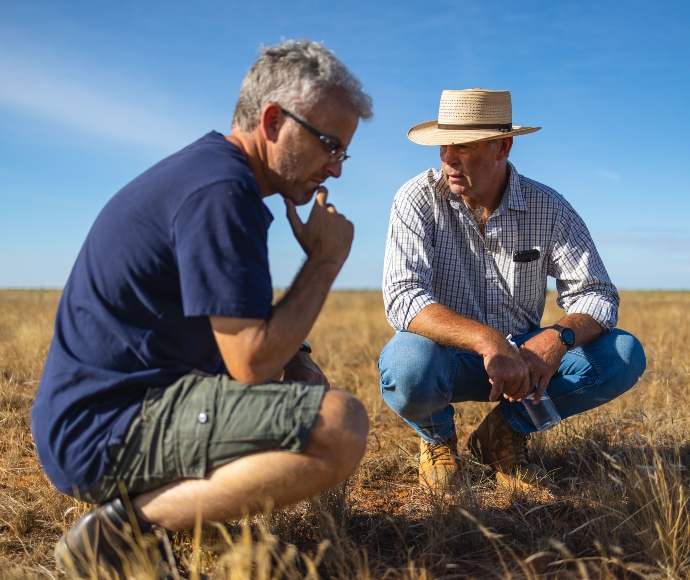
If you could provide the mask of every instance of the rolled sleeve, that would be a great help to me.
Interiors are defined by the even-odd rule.
[[[599,294],[585,294],[566,307],[567,314],[572,314],[576,313],[589,315],[599,323],[606,332],[614,329],[618,321],[618,300],[612,300]]]
[[[586,226],[580,217],[568,203],[564,202],[563,211],[559,221],[560,234],[555,237],[557,241],[551,254],[549,272],[557,281],[558,298],[557,303],[569,314],[587,314],[596,320],[608,332],[616,326],[618,319],[619,296],[616,288],[611,281]]]

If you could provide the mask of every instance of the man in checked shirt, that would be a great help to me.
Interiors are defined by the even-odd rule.
[[[494,469],[498,478],[524,485],[550,485],[546,471],[528,460],[527,441],[535,427],[521,401],[534,390],[537,403],[546,389],[563,419],[596,407],[628,391],[640,378],[646,363],[641,343],[630,334],[616,328],[619,298],[583,221],[566,200],[554,190],[520,175],[508,159],[514,136],[538,131],[538,127],[513,127],[510,92],[472,89],[442,92],[438,119],[412,127],[407,136],[417,144],[440,146],[441,170],[432,168],[409,180],[397,193],[392,207],[385,259],[383,288],[387,319],[398,332],[383,350],[380,360],[381,390],[385,402],[421,435],[420,484],[435,488],[447,487],[458,469],[453,403],[468,401],[500,401],[470,436],[467,446],[475,458]],[[555,326],[539,328],[545,304],[547,275],[557,279],[558,303],[567,313]],[[519,351],[506,338],[511,335]]]

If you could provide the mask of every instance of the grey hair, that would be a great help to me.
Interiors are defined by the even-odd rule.
[[[260,56],[250,69],[243,80],[233,116],[232,125],[245,132],[252,132],[259,123],[260,113],[267,104],[275,102],[298,113],[303,113],[331,89],[343,89],[361,119],[368,120],[373,116],[371,97],[362,91],[362,84],[335,55],[322,44],[305,40],[288,40],[279,45],[262,48]]]
[[[501,137],[493,139],[487,141],[488,142],[490,147],[495,150],[498,145],[504,138],[505,137]],[[509,158],[509,153],[506,157],[506,159]]]

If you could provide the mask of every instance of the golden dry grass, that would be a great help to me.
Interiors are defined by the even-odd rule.
[[[554,430],[534,437],[533,452],[553,474],[560,492],[535,494],[497,486],[468,456],[462,455],[462,480],[452,492],[435,496],[416,487],[417,437],[383,404],[379,396],[377,362],[379,352],[393,332],[385,320],[380,292],[333,292],[309,338],[317,360],[336,386],[354,393],[364,402],[372,419],[368,451],[360,467],[345,485],[288,509],[237,522],[205,527],[202,535],[176,534],[174,545],[179,555],[222,578],[303,578],[307,577],[416,579],[429,578],[690,578],[690,516],[689,509],[690,422],[690,292],[622,292],[620,326],[640,337],[647,353],[648,369],[637,386],[621,398],[601,408],[563,422]],[[29,428],[29,410],[52,332],[52,321],[59,294],[53,291],[6,291],[0,291],[0,578],[56,577],[51,552],[57,537],[89,507],[56,493],[45,478],[36,459]],[[466,436],[492,406],[482,403],[456,405],[458,431]],[[561,315],[551,294],[543,323],[554,322]]]

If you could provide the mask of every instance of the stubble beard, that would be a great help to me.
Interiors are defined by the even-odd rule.
[[[297,205],[304,205],[311,200],[317,188],[308,191],[306,183],[308,180],[307,155],[297,140],[293,140],[292,145],[283,149],[275,158],[274,167],[270,168],[275,185],[275,189],[286,199],[290,199]]]

